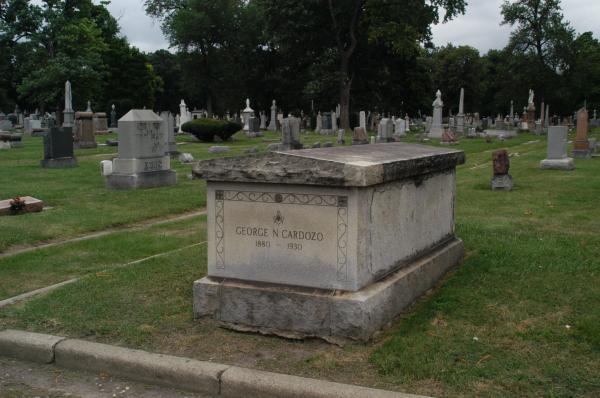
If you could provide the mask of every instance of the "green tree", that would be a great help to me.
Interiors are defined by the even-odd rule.
[[[481,58],[478,50],[468,46],[462,46],[456,47],[450,44],[446,46],[433,50],[431,54],[433,86],[442,91],[446,100],[447,108],[451,110],[456,114],[458,110],[459,97],[461,88],[465,88],[465,110],[468,112],[477,112],[482,101],[485,89],[484,85],[485,81],[486,66]]]
[[[163,89],[158,93],[155,105],[156,109],[167,110],[174,112],[179,112],[179,103],[183,96],[182,89],[182,71],[180,57],[176,54],[171,53],[166,50],[159,50],[149,55],[149,60],[153,67],[155,73],[160,77],[163,82]]]
[[[108,98],[127,99],[132,105],[152,107],[157,92],[161,89],[162,82],[155,73],[146,55],[131,47],[126,39],[119,37],[119,28],[117,22],[106,9],[107,0],[95,5],[91,0],[42,0],[35,2],[20,0],[8,0],[0,3],[0,46],[3,56],[0,60],[0,71],[5,79],[0,82],[0,105],[17,100],[25,107],[38,107],[43,110],[47,108],[61,110],[64,93],[64,81],[69,80],[73,83],[74,106],[80,110],[88,100],[92,100],[96,108],[108,111]]]
[[[565,53],[565,48],[573,41],[574,29],[565,21],[561,11],[560,0],[518,0],[512,3],[505,0],[501,8],[503,23],[515,28],[511,34],[509,46],[516,51],[522,53],[532,53],[536,55],[541,64],[553,68],[560,68],[564,59],[560,56]]]
[[[149,14],[162,20],[163,30],[170,40],[172,46],[176,47],[182,54],[181,58],[188,97],[195,102],[205,102],[208,113],[212,114],[216,101],[222,97],[221,93],[239,85],[243,75],[244,53],[252,52],[252,41],[254,35],[245,35],[246,27],[251,25],[245,21],[247,5],[244,0],[224,0],[220,1],[204,0],[175,1],[153,0],[146,0],[146,9]]]
[[[419,44],[429,42],[431,35],[430,26],[439,22],[439,10],[445,9],[444,22],[464,11],[465,2],[461,0],[410,0],[402,2],[393,2],[385,0],[352,0],[335,3],[331,0],[308,0],[300,2],[293,0],[257,0],[262,4],[269,36],[273,37],[273,43],[281,49],[296,47],[296,52],[301,49],[306,50],[302,56],[315,58],[329,57],[335,60],[337,65],[335,76],[338,83],[339,101],[341,108],[341,128],[350,128],[349,112],[352,88],[361,59],[365,48],[360,43],[378,44],[387,47],[391,53],[400,56],[418,56]]]
[[[40,24],[41,16],[38,7],[31,4],[26,0],[6,0],[0,2],[0,55],[0,77],[0,109],[13,108],[16,102],[17,92],[17,83],[22,69],[21,62],[25,57],[21,56],[23,49],[30,47],[28,39],[37,29]]]
[[[567,99],[572,108],[577,108],[582,106],[586,101],[589,109],[596,109],[600,108],[600,41],[594,38],[592,32],[585,32],[577,37],[570,47],[570,60],[569,65],[564,75],[565,79],[565,86],[566,90],[569,94]]]

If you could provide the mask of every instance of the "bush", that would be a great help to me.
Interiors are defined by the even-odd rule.
[[[184,132],[192,134],[200,140],[204,142],[210,142],[214,141],[214,137],[217,136],[223,141],[227,141],[237,132],[242,129],[242,125],[238,123],[221,120],[209,119],[195,119],[182,125],[182,129]]]

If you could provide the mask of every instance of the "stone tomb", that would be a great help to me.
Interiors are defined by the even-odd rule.
[[[118,121],[118,134],[119,138],[118,157],[113,160],[113,173],[106,177],[106,184],[109,189],[128,189],[147,188],[174,185],[177,180],[176,172],[170,169],[170,157],[167,153],[167,141],[162,119],[151,110],[132,110]]]
[[[95,140],[94,129],[93,116],[94,116],[93,112],[75,112],[74,148],[79,149],[96,148],[97,144]]]
[[[463,244],[454,234],[455,166],[466,161],[462,151],[398,143],[384,145],[343,147],[276,152],[264,155],[216,159],[199,162],[194,169],[194,176],[208,180],[208,276],[194,283],[194,312],[197,317],[210,316],[229,328],[301,338],[315,336],[331,341],[356,340],[365,341],[430,288],[463,257]]]
[[[547,159],[542,160],[539,168],[544,169],[571,170],[575,169],[575,165],[572,158],[568,157],[567,152],[568,130],[567,126],[551,126],[548,130],[548,140]]]
[[[73,144],[73,135],[71,127],[61,127],[63,128],[52,127],[49,132],[44,135],[44,158],[41,162],[41,166],[45,168],[67,168],[76,167],[78,164],[74,155]]]
[[[103,112],[98,112],[93,114],[93,122],[94,134],[98,135],[102,135],[109,134],[107,114]]]

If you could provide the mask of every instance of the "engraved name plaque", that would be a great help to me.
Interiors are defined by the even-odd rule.
[[[257,280],[276,283],[290,283],[314,280],[315,275],[321,274],[325,280],[330,278],[341,283],[347,279],[348,205],[347,196],[293,192],[281,192],[226,190],[214,190],[214,239],[211,243],[214,255],[213,274],[227,277],[233,270],[238,278],[246,280]]]

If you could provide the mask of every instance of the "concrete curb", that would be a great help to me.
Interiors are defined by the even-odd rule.
[[[49,335],[13,330],[0,331],[0,355],[12,357],[32,362],[44,364],[49,364],[54,362],[55,354],[55,346],[66,338]]]
[[[277,398],[281,397],[292,398],[419,398],[418,396],[339,383],[263,371],[232,366],[224,372],[221,378],[221,396],[228,398],[236,398],[240,397],[251,398]]]
[[[57,366],[77,370],[108,373],[117,375],[129,379],[146,383],[216,395],[220,393],[220,376],[229,366],[159,354],[154,354],[139,350],[128,349],[109,345],[90,342],[79,340],[69,339],[58,343],[55,349],[55,362]]]
[[[7,356],[22,360],[48,364],[52,363],[60,367],[90,372],[103,372],[135,381],[229,398],[273,398],[278,397],[295,398],[427,398],[427,397],[369,388],[320,380],[256,370],[160,354],[74,339],[15,330],[0,331],[0,356]]]

